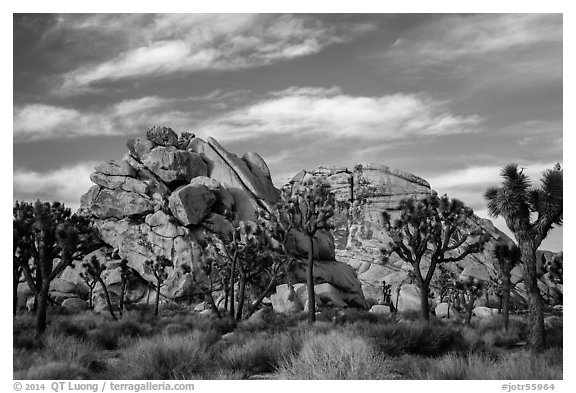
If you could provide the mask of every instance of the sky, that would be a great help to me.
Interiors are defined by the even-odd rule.
[[[499,170],[507,163],[517,162],[537,185],[543,171],[563,162],[563,19],[561,14],[201,14],[14,14],[13,24],[13,200],[59,200],[76,209],[81,195],[91,186],[89,175],[97,163],[123,157],[127,139],[142,135],[151,125],[166,125],[178,132],[191,131],[203,138],[213,136],[228,150],[240,155],[247,151],[257,151],[269,165],[276,186],[280,186],[298,171],[324,165],[352,166],[356,163],[373,162],[410,172],[427,180],[435,191],[464,200],[480,217],[488,217],[483,194],[487,187],[500,184]],[[541,248],[562,251],[562,228],[553,230]],[[493,222],[509,234],[501,218]]]

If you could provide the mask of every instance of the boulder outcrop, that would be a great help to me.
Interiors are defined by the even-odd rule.
[[[362,290],[369,303],[374,304],[383,302],[382,281],[391,286],[392,302],[401,310],[420,309],[417,288],[411,277],[412,266],[393,254],[384,262],[380,249],[387,246],[391,240],[384,228],[382,212],[387,212],[393,219],[399,216],[399,202],[405,198],[422,198],[434,192],[426,180],[412,174],[380,165],[372,164],[359,164],[352,168],[322,166],[310,171],[304,170],[296,174],[289,183],[298,184],[317,176],[326,176],[336,200],[336,213],[333,219],[334,229],[332,233],[334,239],[336,259],[351,266],[362,284]],[[481,228],[491,236],[483,252],[470,255],[456,265],[446,265],[450,270],[463,276],[471,276],[484,280],[496,280],[497,274],[493,259],[493,248],[497,242],[513,242],[510,238],[498,229],[488,220],[473,216],[467,224],[470,229]],[[555,285],[545,275],[539,280],[544,292],[554,299],[561,299],[561,286]],[[517,301],[524,301],[525,297],[522,281],[522,268],[518,267],[512,273],[513,284],[520,283],[512,293]],[[427,269],[429,260],[424,259],[423,270]],[[433,282],[432,291],[437,292]],[[547,259],[552,259],[554,255],[549,255]]]
[[[252,151],[239,157],[227,151],[213,138],[201,139],[189,134],[179,136],[168,127],[152,127],[144,136],[127,142],[128,152],[120,161],[110,161],[97,166],[90,178],[95,185],[81,198],[81,210],[94,217],[101,239],[122,258],[127,258],[129,266],[139,278],[141,284],[130,291],[131,302],[148,302],[155,297],[153,287],[146,283],[154,283],[154,278],[144,269],[145,261],[161,254],[174,262],[161,293],[161,299],[179,299],[194,294],[198,289],[191,276],[200,281],[205,275],[200,267],[201,241],[208,238],[217,242],[230,235],[232,227],[227,218],[227,213],[234,213],[239,220],[254,220],[258,209],[270,211],[273,204],[279,200],[280,193],[273,185],[268,167],[262,157]],[[324,231],[317,235],[314,252],[319,261],[315,262],[317,284],[331,285],[332,291],[326,290],[326,298],[332,296],[332,302],[340,306],[346,305],[365,306],[360,283],[357,279],[352,268],[335,260],[334,238],[330,232]],[[289,248],[295,256],[306,258],[308,253],[307,242],[302,234],[294,232],[291,236]],[[113,299],[117,298],[121,288],[119,268],[107,269],[106,280]],[[305,282],[305,262],[292,276],[292,283]],[[98,308],[104,310],[105,306],[97,289],[92,297]],[[80,281],[78,274],[69,273],[72,269],[67,269],[63,275],[76,283]],[[286,297],[278,292],[272,298],[275,303]],[[184,273],[183,264],[192,267],[192,274]],[[292,306],[288,302],[286,306],[290,311]]]

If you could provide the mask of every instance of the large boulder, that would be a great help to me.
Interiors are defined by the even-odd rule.
[[[273,309],[277,312],[288,314],[292,314],[297,313],[303,310],[301,303],[293,288],[287,284],[283,284],[276,287],[276,293],[272,294],[270,298],[272,302]]]
[[[375,314],[384,315],[390,315],[392,312],[389,306],[385,305],[381,305],[377,304],[377,305],[372,306],[369,311],[370,312]]]
[[[168,147],[169,146],[176,146],[178,142],[178,137],[176,133],[170,128],[162,126],[154,126],[147,130],[146,135],[147,139],[157,145]]]
[[[334,260],[335,256],[334,239],[330,232],[322,230],[320,230],[314,235],[313,250],[314,259]],[[301,232],[294,229],[292,229],[287,237],[286,248],[291,255],[300,256],[304,258],[308,258],[309,248],[309,240],[308,236]]]
[[[199,155],[193,152],[184,151],[172,146],[166,147],[160,146],[151,150],[142,163],[152,172],[165,183],[169,185],[176,184],[185,184],[195,177],[200,176],[205,176],[207,173],[207,166]]]
[[[121,190],[112,190],[104,187],[94,186],[83,197],[81,201],[82,208],[88,210],[96,217],[102,219],[112,219],[110,218],[120,219],[128,217],[143,216],[154,211],[155,203],[148,197],[135,192],[129,192]]]
[[[416,284],[406,284],[401,287],[398,297],[392,295],[392,300],[393,304],[397,311],[401,312],[414,311],[421,311],[420,291]]]
[[[472,312],[474,316],[481,318],[490,318],[496,316],[498,313],[498,309],[494,308],[482,307],[475,307]]]
[[[169,199],[169,205],[172,215],[184,226],[199,224],[210,212],[210,208],[214,203],[216,199],[213,193],[206,187],[202,185],[187,185],[179,188],[173,192]]]
[[[444,318],[457,319],[460,317],[458,311],[455,310],[452,306],[447,303],[441,303],[437,305],[435,309],[435,313],[436,317],[440,318]]]
[[[77,298],[67,298],[69,299],[65,299],[62,303],[62,307],[67,310],[70,311],[75,312],[79,312],[84,311],[89,309],[89,304],[84,300]]]
[[[134,169],[127,161],[123,160],[120,161],[110,160],[95,167],[95,172],[110,176],[120,176],[135,177],[137,172]]]
[[[314,286],[315,297],[316,295],[322,304],[338,307],[346,307],[347,305],[340,291],[329,283],[322,283]]]
[[[234,198],[228,189],[217,180],[206,176],[199,176],[192,179],[189,184],[192,185],[202,185],[206,187],[214,193],[217,199],[214,206],[214,209],[216,212],[221,214],[227,211],[232,212],[234,207]]]

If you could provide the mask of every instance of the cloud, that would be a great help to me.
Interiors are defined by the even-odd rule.
[[[292,87],[285,90],[273,93],[231,112],[210,118],[198,127],[199,131],[226,140],[253,138],[262,135],[300,134],[305,135],[313,134],[333,138],[352,138],[377,141],[399,140],[417,136],[438,136],[474,132],[478,131],[482,118],[476,115],[460,116],[452,114],[448,108],[447,102],[435,100],[423,94],[399,94],[376,96],[354,96],[346,94],[336,87],[330,88]]]
[[[125,100],[101,109],[81,111],[74,109],[42,104],[33,104],[14,107],[14,143],[60,138],[86,136],[111,135],[127,135],[137,133],[152,125],[161,124],[185,124],[188,119],[187,115],[177,110],[169,109],[170,105],[182,101],[176,99],[153,96],[149,96],[136,99]],[[192,101],[199,97],[191,97]]]
[[[152,125],[164,124],[178,130],[194,129],[197,134],[205,136],[211,135],[222,141],[230,141],[289,134],[326,137],[335,139],[354,138],[359,140],[380,141],[400,140],[420,136],[437,136],[477,132],[483,119],[476,115],[460,116],[451,113],[447,102],[436,100],[423,94],[400,94],[376,96],[354,96],[346,94],[339,88],[292,87],[285,90],[270,93],[258,98],[247,92],[226,92],[216,91],[204,96],[180,99],[151,96],[127,100],[96,110],[79,111],[74,109],[38,104],[18,106],[14,110],[14,134],[15,142],[77,136],[134,134]],[[191,102],[195,108],[188,109]]]
[[[161,14],[157,15],[111,15],[61,16],[53,29],[46,33],[47,37],[79,35],[75,42],[90,46],[94,39],[94,35],[105,42],[111,42],[111,48],[100,49],[108,60],[95,59],[65,74],[58,91],[62,94],[73,94],[89,90],[100,82],[210,70],[222,71],[252,68],[316,53],[333,44],[351,41],[358,36],[375,28],[367,23],[330,25],[308,16],[256,14],[219,14],[215,15]]]
[[[33,201],[37,199],[44,201],[62,201],[66,206],[76,210],[79,206],[80,196],[88,190],[93,185],[90,180],[89,176],[93,171],[97,163],[93,162],[84,162],[72,166],[68,166],[47,172],[40,172],[19,168],[15,169],[13,176],[13,193],[14,200],[18,200]]]
[[[403,74],[422,77],[422,71],[429,70],[436,75],[445,73],[452,77],[460,77],[469,76],[479,80],[478,84],[489,83],[493,80],[524,80],[562,78],[562,64],[563,20],[561,14],[486,14],[468,15],[449,15],[431,19],[426,23],[420,24],[395,41],[385,52],[377,56],[380,63],[400,69]]]
[[[486,209],[486,202],[484,198],[484,193],[489,186],[500,186],[502,179],[500,175],[502,166],[472,166],[467,168],[454,170],[434,176],[429,176],[425,177],[429,182],[430,186],[440,194],[446,194],[450,197],[459,199],[475,210],[476,214],[484,218],[489,218]],[[556,162],[525,162],[517,161],[518,165],[524,169],[524,173],[528,175],[532,185],[536,187],[540,186],[540,180],[544,171],[553,168]],[[505,227],[501,219],[497,226],[500,228]]]
[[[501,166],[473,166],[463,169],[459,169],[428,178],[430,185],[436,189],[445,189],[462,188],[482,185],[497,185],[500,181]],[[548,169],[552,169],[556,163],[552,162],[543,163],[539,162],[527,163],[518,162],[519,166],[525,168],[524,173],[531,179],[533,183],[537,183],[541,177],[542,173]]]

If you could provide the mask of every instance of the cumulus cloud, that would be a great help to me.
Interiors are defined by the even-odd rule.
[[[115,15],[61,16],[53,29],[47,32],[45,36],[79,34],[77,41],[89,46],[95,35],[105,42],[111,41],[110,48],[101,49],[108,58],[102,62],[95,59],[65,74],[58,91],[63,94],[73,94],[90,89],[100,82],[142,77],[195,72],[205,70],[216,70],[221,71],[250,68],[316,53],[333,44],[349,41],[375,28],[370,23],[330,25],[308,16],[256,14],[219,14],[215,15],[161,14],[157,15]]]
[[[476,115],[460,116],[452,114],[448,108],[447,102],[435,100],[422,94],[399,94],[376,96],[352,96],[335,87],[329,89],[304,87],[292,87],[285,90],[271,94],[231,112],[208,119],[199,129],[203,132],[224,139],[239,139],[255,137],[259,135],[302,134],[318,134],[335,138],[352,138],[383,141],[390,140],[399,140],[416,136],[436,136],[474,132],[478,131],[482,118]]]
[[[167,107],[179,100],[154,96],[150,96],[137,99],[125,100],[101,109],[81,111],[74,109],[41,104],[33,104],[14,107],[14,143],[69,137],[88,136],[133,134],[141,131],[147,127],[157,124],[183,124],[187,115],[177,110],[172,110]]]
[[[93,185],[90,180],[89,176],[93,171],[97,163],[93,162],[84,162],[72,166],[68,166],[46,172],[33,171],[21,168],[16,168],[13,175],[13,196],[15,200],[33,201],[37,199],[44,201],[62,201],[67,207],[71,207],[73,211],[79,207],[80,197],[85,192]]]
[[[399,94],[376,96],[355,96],[346,94],[339,88],[292,87],[285,90],[270,93],[258,98],[246,92],[214,92],[205,96],[180,99],[152,96],[127,100],[96,110],[79,111],[74,109],[37,104],[19,106],[14,109],[14,133],[16,142],[74,136],[133,134],[151,125],[162,124],[181,130],[193,129],[200,135],[211,135],[223,141],[244,140],[258,137],[288,134],[294,135],[321,136],[338,139],[347,138],[377,141],[400,140],[418,136],[438,136],[474,132],[478,131],[482,119],[476,115],[461,116],[450,113],[447,102],[437,100],[422,94]],[[181,108],[188,103],[194,104],[195,111]],[[200,110],[201,104],[212,105]]]

